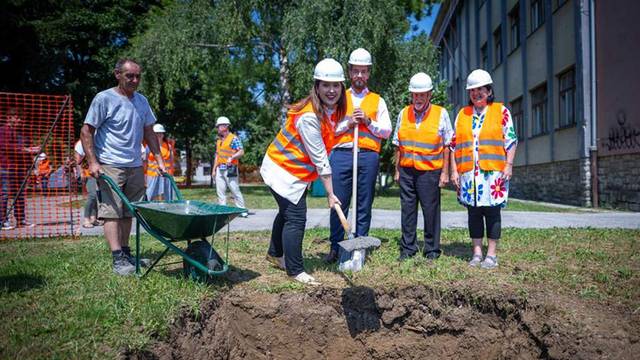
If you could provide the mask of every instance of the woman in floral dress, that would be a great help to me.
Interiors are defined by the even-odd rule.
[[[498,267],[497,244],[501,234],[501,208],[507,205],[509,183],[512,173],[512,167],[517,144],[517,140],[510,112],[503,104],[494,102],[491,75],[484,70],[476,69],[467,77],[467,88],[470,97],[469,105],[461,109],[456,118],[454,127],[455,132],[451,145],[451,160],[452,166],[451,179],[458,191],[458,202],[467,207],[469,233],[473,243],[473,256],[468,265],[485,269]],[[488,242],[487,253],[483,260],[482,245],[485,232]]]

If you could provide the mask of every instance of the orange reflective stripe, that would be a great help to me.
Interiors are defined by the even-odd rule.
[[[488,108],[479,136],[478,147],[479,165],[482,170],[487,171],[503,171],[506,161],[506,152],[504,148],[504,138],[502,128],[502,104],[494,102]],[[472,133],[473,109],[470,105],[460,110],[455,130],[456,136],[456,140],[455,155],[458,172],[467,172],[473,170],[473,135]]]
[[[302,181],[310,182],[317,178],[318,174],[315,166],[311,160],[302,142],[302,138],[297,131],[295,124],[302,115],[306,113],[314,113],[312,104],[309,101],[300,112],[289,112],[285,124],[267,150],[267,155],[278,165]],[[333,128],[327,119],[321,120],[321,135],[327,151],[329,153],[333,142]]]
[[[218,166],[223,163],[227,163],[230,157],[234,155],[238,151],[231,148],[231,144],[233,140],[236,136],[232,133],[230,133],[222,140],[216,140],[216,154],[218,158],[217,165]],[[238,165],[239,162],[238,159],[234,159],[230,162],[235,165]]]
[[[435,170],[442,169],[444,163],[443,154],[443,140],[439,133],[439,127],[441,114],[443,107],[432,104],[424,118],[417,127],[414,110],[412,105],[406,106],[403,110],[400,127],[398,130],[398,136],[400,155],[399,164],[403,167],[412,167],[418,170]]]
[[[358,148],[367,149],[380,152],[381,148],[381,139],[371,133],[365,124],[359,124],[359,131]],[[368,118],[372,121],[377,121],[377,112],[380,100],[380,95],[372,92],[369,92],[361,102],[360,107]],[[354,134],[353,130],[349,130],[336,137],[336,144],[343,143],[353,143],[354,138]],[[346,93],[347,105],[347,110],[345,118],[351,118],[354,109],[351,94],[351,89],[348,89]]]

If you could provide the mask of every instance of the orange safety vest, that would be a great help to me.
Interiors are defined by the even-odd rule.
[[[479,136],[479,146],[478,151],[480,168],[485,171],[503,171],[506,163],[506,152],[504,148],[505,144],[502,125],[502,103],[493,102],[488,108]],[[472,132],[473,112],[473,106],[466,106],[459,112],[455,130],[456,137],[455,156],[457,169],[459,173],[470,171],[473,169],[473,136]]]
[[[301,116],[306,113],[315,113],[312,104],[310,101],[298,112],[289,111],[285,125],[279,132],[274,140],[267,149],[267,155],[278,165],[302,181],[310,182],[316,179],[318,175],[316,167],[311,160],[303,143],[301,137],[296,128],[296,123]],[[321,134],[327,153],[329,153],[334,144],[334,128],[328,119],[321,120]],[[335,123],[336,112],[331,116]]]
[[[229,133],[224,140],[217,139],[216,144],[216,149],[217,159],[216,168],[221,164],[226,164],[230,158],[238,151],[231,148],[231,144],[233,140],[236,136],[232,133]],[[238,165],[239,162],[237,158],[231,161],[231,164]]]
[[[171,145],[167,142],[163,141],[160,147],[161,153],[162,158],[165,165],[165,169],[168,171],[172,166],[171,155],[173,150]],[[148,156],[148,163],[146,171],[146,175],[155,177],[160,176],[159,166],[154,154],[151,151]]]
[[[359,129],[358,148],[367,149],[380,152],[381,148],[381,139],[370,132],[366,124],[359,124]],[[373,122],[377,121],[377,112],[380,99],[380,95],[372,92],[369,92],[361,102],[360,107],[368,118]],[[354,132],[350,129],[336,137],[336,144],[347,143],[353,143],[354,137]],[[354,109],[353,102],[351,95],[351,88],[346,91],[347,106],[346,119],[351,118]]]
[[[417,127],[413,105],[409,105],[404,108],[398,135],[400,155],[400,166],[405,167],[412,167],[420,171],[431,170],[438,170],[443,168],[443,140],[439,133],[439,128],[441,113],[444,109],[438,105],[431,104],[429,110]]]

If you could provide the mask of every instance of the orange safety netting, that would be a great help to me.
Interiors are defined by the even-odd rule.
[[[0,213],[2,224],[0,239],[73,235],[78,232],[82,197],[73,160],[73,106],[70,96],[8,93],[0,92],[0,184],[1,188]]]

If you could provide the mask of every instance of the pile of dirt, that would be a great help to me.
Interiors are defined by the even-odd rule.
[[[147,352],[126,353],[124,357],[147,359],[412,359],[435,358],[457,359],[480,358],[533,358],[554,359],[635,358],[640,351],[640,334],[638,316],[612,309],[598,309],[560,299],[526,300],[510,294],[480,294],[461,289],[442,292],[423,287],[413,287],[388,291],[356,287],[343,289],[318,288],[305,293],[270,294],[238,288],[205,305],[198,316],[187,313],[177,320],[169,338],[152,345]]]

